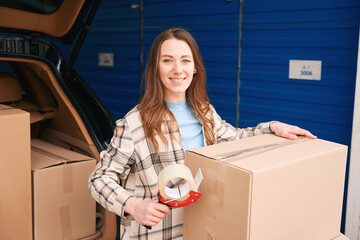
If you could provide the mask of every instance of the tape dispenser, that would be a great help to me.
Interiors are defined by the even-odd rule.
[[[200,198],[201,194],[198,190],[198,188],[203,178],[201,171],[201,169],[199,169],[194,179],[190,169],[184,165],[181,164],[167,165],[159,174],[159,189],[158,193],[159,201],[172,207],[183,207],[195,202]]]

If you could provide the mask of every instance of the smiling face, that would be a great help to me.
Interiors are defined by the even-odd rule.
[[[186,92],[191,83],[193,78],[193,74],[196,72],[192,52],[188,44],[184,41],[173,38],[164,41],[161,46],[158,66],[159,70],[160,79],[163,86],[165,100],[172,102],[180,102],[185,100]]]

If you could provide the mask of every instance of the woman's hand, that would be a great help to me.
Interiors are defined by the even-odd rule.
[[[125,208],[125,212],[129,213],[134,218],[136,222],[142,225],[153,226],[157,225],[165,215],[171,214],[169,209],[168,206],[164,205],[165,204],[158,203],[150,199],[141,200],[134,197],[131,197],[127,202]]]
[[[286,138],[293,140],[297,139],[297,135],[300,135],[305,136],[309,138],[316,139],[317,137],[312,134],[308,131],[304,129],[299,128],[299,127],[283,123],[279,122],[271,122],[270,127],[271,131],[278,136]]]

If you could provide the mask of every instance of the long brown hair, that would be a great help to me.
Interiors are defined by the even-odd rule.
[[[150,49],[145,69],[143,81],[144,93],[139,103],[140,109],[140,114],[146,137],[154,144],[158,156],[159,144],[155,138],[156,133],[164,143],[167,149],[168,143],[163,132],[162,126],[167,128],[166,131],[173,132],[179,129],[175,118],[169,109],[165,101],[163,87],[160,79],[159,70],[160,49],[164,41],[173,38],[184,41],[188,44],[192,52],[195,66],[196,72],[190,85],[186,92],[186,99],[192,110],[202,126],[204,127],[204,136],[208,145],[214,144],[215,140],[213,130],[214,126],[214,122],[212,118],[210,104],[206,89],[206,74],[198,46],[195,40],[189,32],[181,28],[174,28],[164,30],[156,37]],[[163,124],[161,123],[170,119],[170,125]],[[180,141],[179,138],[174,140]],[[170,136],[174,138],[173,134]]]

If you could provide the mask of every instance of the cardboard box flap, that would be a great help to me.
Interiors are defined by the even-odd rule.
[[[275,137],[271,134],[263,134],[255,138],[251,137],[235,141],[225,142],[208,146],[205,148],[199,148],[188,151],[194,153],[216,160],[224,161],[229,158],[255,154],[256,153],[265,149],[270,149],[279,145],[287,142],[287,139]],[[234,152],[233,149],[237,149]],[[243,141],[246,140],[246,142]],[[238,142],[241,141],[241,143]]]
[[[11,109],[12,107],[7,105],[1,104],[0,105],[0,110],[5,109]]]
[[[52,155],[53,157],[62,159],[62,162],[69,162],[78,161],[91,160],[92,158],[83,154],[78,153],[64,148],[38,139],[33,139],[32,138],[31,145],[33,149],[37,149],[39,151],[47,152],[48,155]]]
[[[53,166],[54,166],[65,163],[66,161],[66,159],[59,158],[55,156],[55,157],[50,155],[50,156],[45,152],[32,147],[31,156],[32,161],[31,162],[31,169],[34,170],[38,170]]]
[[[221,161],[230,165],[247,170],[251,172],[255,172],[277,167],[281,165],[296,161],[305,156],[310,155],[322,154],[329,151],[335,151],[340,148],[346,148],[347,146],[318,139],[311,139],[304,137],[300,137],[296,140],[290,140],[276,136],[272,134],[265,134],[255,137],[257,138],[251,137],[229,142],[222,143],[192,150],[189,152],[204,156],[211,159]],[[271,152],[272,158],[265,162],[263,159],[268,157]],[[293,155],[290,159],[288,154]],[[329,145],[333,145],[333,147],[329,147]]]
[[[293,164],[306,158],[312,157],[319,156],[329,153],[334,152],[334,153],[341,149],[347,148],[347,146],[319,139],[305,139],[301,138],[297,140],[289,140],[281,145],[273,148],[268,151],[259,152],[259,153],[239,159],[227,159],[227,163],[246,169],[252,172],[258,172],[266,170],[280,167],[284,165]],[[271,154],[271,158],[269,158],[269,154]]]

